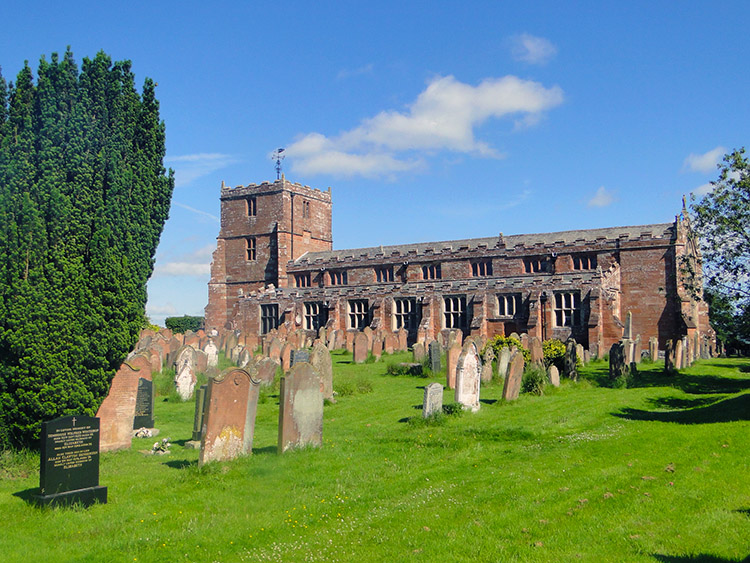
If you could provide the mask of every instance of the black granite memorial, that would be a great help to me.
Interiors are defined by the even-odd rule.
[[[133,429],[150,428],[154,428],[154,402],[153,381],[143,378],[139,378],[136,397],[135,414],[134,416]]]
[[[88,506],[96,502],[107,503],[107,487],[99,486],[99,456],[100,418],[74,415],[63,417],[42,423],[40,470],[40,493],[33,498],[37,504],[47,506],[78,504]]]
[[[203,384],[195,393],[195,401],[194,424],[192,436],[192,440],[195,441],[200,442],[202,435],[202,427],[206,406],[207,384]]]

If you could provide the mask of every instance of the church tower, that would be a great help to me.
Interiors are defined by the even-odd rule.
[[[330,188],[325,192],[288,181],[282,176],[274,182],[230,188],[221,183],[221,227],[213,257],[209,287],[208,305],[205,310],[206,329],[226,330],[231,328],[232,310],[243,296],[270,287],[287,287],[287,263],[298,258],[308,252],[332,250],[332,209]]]

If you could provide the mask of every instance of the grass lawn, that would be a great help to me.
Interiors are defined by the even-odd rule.
[[[422,387],[434,379],[386,375],[386,362],[410,360],[410,354],[397,354],[379,363],[352,365],[350,355],[334,353],[334,387],[340,394],[337,403],[325,406],[324,447],[276,455],[278,393],[266,392],[258,409],[253,456],[197,468],[198,451],[181,447],[191,436],[194,404],[177,402],[173,394],[156,399],[156,425],[174,444],[169,456],[142,456],[156,439],[134,440],[131,450],[101,455],[100,483],[108,487],[109,503],[84,509],[37,509],[25,501],[38,485],[38,457],[7,456],[0,458],[1,561],[522,561],[591,561],[738,562],[750,556],[750,359],[704,360],[674,376],[663,376],[661,364],[643,365],[633,388],[605,388],[607,363],[597,361],[584,368],[580,383],[567,382],[540,397],[524,395],[512,404],[501,402],[501,385],[483,386],[481,411],[443,419],[432,425],[421,422]],[[452,392],[446,390],[444,403],[453,402]]]

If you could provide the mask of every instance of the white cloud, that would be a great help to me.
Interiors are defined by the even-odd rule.
[[[608,206],[614,202],[615,198],[612,192],[607,190],[604,186],[600,186],[597,190],[594,196],[588,201],[587,205],[590,207],[604,207]]]
[[[511,38],[511,52],[513,57],[517,60],[532,64],[545,64],[557,54],[557,47],[548,40],[525,33]]]
[[[176,314],[177,310],[175,306],[171,303],[167,303],[163,305],[155,305],[147,304],[147,314],[150,316],[156,316],[163,317]]]
[[[364,119],[358,127],[330,138],[320,133],[311,133],[299,139],[286,149],[286,153],[293,161],[293,169],[307,175],[325,173],[340,175],[357,175],[374,176],[415,169],[425,164],[423,156],[414,152],[426,153],[446,150],[483,157],[500,158],[504,156],[486,143],[475,139],[474,130],[489,119],[513,116],[520,122],[539,117],[541,113],[563,102],[563,90],[556,86],[546,88],[539,83],[520,79],[514,76],[486,79],[477,86],[461,83],[452,76],[434,78],[406,111],[384,111],[371,118]]]
[[[171,202],[176,206],[187,210],[197,214],[201,216],[201,217],[205,217],[216,223],[220,223],[219,217],[209,213],[189,206],[175,201]]]
[[[721,146],[717,146],[717,147],[703,154],[699,154],[691,153],[685,160],[683,164],[683,170],[706,173],[711,172],[716,170],[718,164],[726,152],[725,148]]]
[[[210,263],[176,262],[169,262],[162,264],[156,264],[152,277],[177,276],[202,277],[210,275]]]
[[[184,155],[165,158],[165,162],[175,169],[175,186],[180,187],[188,185],[199,178],[226,167],[236,162],[236,158],[230,155],[218,153],[196,153],[198,154]]]
[[[705,183],[691,191],[696,196],[701,197],[711,192],[714,188],[713,184],[709,183]]]

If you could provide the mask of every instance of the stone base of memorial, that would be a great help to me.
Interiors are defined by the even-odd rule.
[[[107,502],[107,487],[99,485],[99,448],[100,422],[98,418],[83,416],[69,416],[42,423],[40,467],[40,492],[32,497],[34,503],[41,506],[59,506],[79,504],[85,507],[97,502],[103,504]]]

